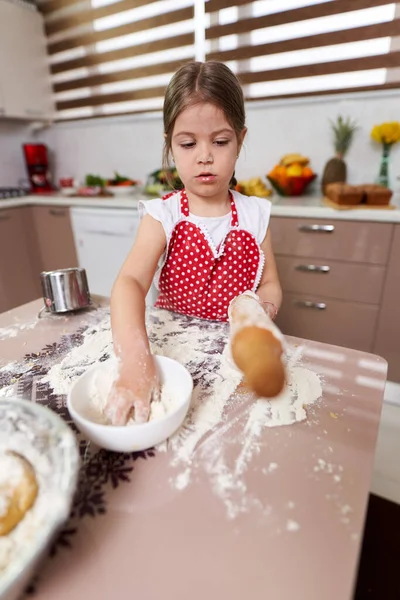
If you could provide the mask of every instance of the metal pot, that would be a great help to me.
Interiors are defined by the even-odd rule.
[[[91,301],[85,268],[69,268],[42,272],[40,276],[45,305],[42,310],[46,310],[52,313],[61,313],[83,309],[91,305]]]

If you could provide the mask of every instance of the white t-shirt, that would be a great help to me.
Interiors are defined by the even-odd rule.
[[[239,228],[244,229],[253,234],[258,244],[261,245],[267,233],[271,210],[271,201],[253,196],[249,197],[232,190],[238,216]],[[164,200],[159,198],[146,201],[139,201],[139,213],[141,217],[147,213],[162,224],[168,245],[174,227],[182,218],[180,200],[180,191]],[[203,228],[208,232],[217,249],[230,229],[232,216],[230,212],[222,217],[201,217],[190,213],[188,220]]]

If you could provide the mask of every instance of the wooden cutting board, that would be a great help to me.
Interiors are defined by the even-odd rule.
[[[374,210],[374,209],[385,210],[392,210],[397,208],[394,204],[382,205],[371,205],[367,204],[349,205],[339,204],[333,201],[326,197],[323,197],[323,204],[329,207],[339,210],[363,209]]]

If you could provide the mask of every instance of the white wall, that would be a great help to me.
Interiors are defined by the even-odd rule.
[[[326,162],[334,154],[329,119],[335,119],[338,115],[349,116],[357,121],[359,129],[356,133],[353,144],[346,158],[348,169],[348,181],[355,184],[373,182],[377,174],[382,148],[369,137],[372,125],[387,121],[400,121],[400,91],[396,95],[359,98],[320,100],[295,104],[291,103],[266,107],[249,108],[247,113],[248,133],[245,156],[239,160],[238,175],[250,176],[265,173],[282,155],[292,152],[300,152],[311,158],[311,167],[321,176]],[[392,148],[391,167],[391,183],[399,187],[400,183],[395,180],[400,174],[400,143]]]
[[[400,92],[324,98],[309,100],[277,102],[266,104],[248,104],[247,111],[248,137],[237,166],[237,177],[241,179],[257,176],[264,176],[283,154],[300,151],[310,157],[312,167],[321,176],[325,162],[333,155],[329,119],[341,114],[356,119],[360,128],[347,158],[349,183],[373,182],[377,173],[381,150],[370,138],[370,130],[374,124],[392,120],[400,120]],[[127,116],[56,124],[49,130],[44,130],[33,139],[47,143],[53,157],[55,180],[62,176],[72,176],[82,180],[87,173],[97,173],[106,177],[111,176],[114,170],[144,181],[150,172],[161,166],[163,131],[161,114],[145,116]],[[25,176],[21,145],[29,136],[26,126],[0,123],[0,185],[16,183],[19,177]],[[400,174],[400,143],[393,147],[390,169],[393,189],[400,191],[400,182],[396,179]],[[319,180],[313,187],[315,193],[319,193]]]
[[[356,119],[360,128],[347,158],[349,183],[373,182],[376,176],[380,158],[381,147],[370,139],[370,131],[373,125],[386,121],[400,120],[400,92],[392,94],[381,94],[326,99],[277,102],[266,104],[248,104],[247,109],[248,134],[244,149],[237,165],[237,178],[246,178],[265,175],[281,156],[290,152],[300,152],[310,157],[313,169],[321,176],[325,162],[333,155],[329,119],[335,119],[339,113]],[[99,173],[105,176],[111,175],[114,169],[144,181],[150,172],[160,167],[163,137],[162,120],[160,115],[151,115],[146,117],[140,116],[90,120],[72,123],[57,124],[48,135],[48,143],[52,144],[56,160],[57,177],[70,175],[81,179],[89,172]],[[391,169],[392,185],[400,186],[395,177],[400,176],[400,143],[392,149]],[[314,187],[317,193],[319,189],[318,181]]]

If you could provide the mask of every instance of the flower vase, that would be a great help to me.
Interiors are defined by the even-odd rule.
[[[377,180],[378,184],[388,188],[389,186],[389,167],[390,149],[391,145],[389,144],[383,143],[383,150]]]

